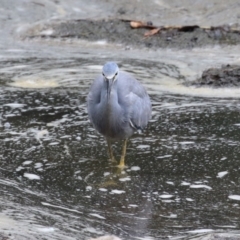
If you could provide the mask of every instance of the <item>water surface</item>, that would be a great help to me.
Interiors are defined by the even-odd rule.
[[[128,167],[122,172],[114,165],[109,162],[104,138],[96,133],[89,122],[86,111],[86,96],[93,77],[100,72],[102,61],[92,61],[81,58],[49,59],[28,58],[20,60],[16,63],[12,60],[0,62],[3,74],[0,103],[1,119],[1,179],[1,207],[3,218],[7,218],[10,226],[13,220],[20,224],[13,224],[13,229],[21,234],[27,239],[28,235],[50,239],[83,239],[110,233],[126,239],[150,238],[155,239],[173,236],[185,236],[202,230],[209,231],[227,229],[239,229],[239,176],[239,112],[240,104],[238,99],[200,97],[171,93],[164,90],[154,88],[158,76],[159,86],[164,85],[165,78],[174,78],[178,84],[185,80],[178,66],[156,62],[143,62],[136,60],[119,59],[119,65],[141,79],[150,92],[153,105],[153,117],[144,134],[134,136],[129,143],[126,160]],[[115,147],[116,153],[119,159],[121,143],[117,143]],[[6,232],[11,231],[6,227]]]

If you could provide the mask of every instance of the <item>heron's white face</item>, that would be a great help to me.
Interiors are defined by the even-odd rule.
[[[112,82],[116,81],[118,75],[118,71],[113,74],[109,75],[110,74],[107,75],[106,73],[102,72],[102,74],[104,78],[105,81],[112,81]]]
[[[119,71],[118,65],[114,62],[108,62],[103,66],[102,73],[102,74],[104,78],[104,80],[109,81],[115,81],[117,78]]]

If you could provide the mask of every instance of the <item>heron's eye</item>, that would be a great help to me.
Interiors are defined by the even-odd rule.
[[[117,74],[118,76],[118,72],[116,72],[113,78],[115,81],[116,79]]]
[[[104,80],[107,81],[107,79],[104,73],[102,73]]]

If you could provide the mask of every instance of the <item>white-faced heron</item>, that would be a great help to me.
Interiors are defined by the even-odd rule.
[[[118,65],[114,62],[107,62],[103,67],[101,76],[97,77],[94,81],[90,89],[87,99],[89,118],[95,129],[101,134],[106,137],[110,159],[115,161],[111,145],[112,141],[124,139],[124,142],[119,167],[125,167],[125,160],[127,141],[130,136],[137,130],[141,130],[147,126],[147,124],[151,117],[151,101],[144,87],[133,77],[127,73],[119,70]]]

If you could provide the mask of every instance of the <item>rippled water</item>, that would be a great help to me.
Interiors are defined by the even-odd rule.
[[[125,239],[156,239],[176,236],[183,237],[202,232],[226,229],[240,229],[239,220],[239,177],[240,155],[239,151],[240,103],[238,99],[222,98],[218,94],[215,98],[195,97],[180,91],[179,94],[169,92],[168,80],[173,78],[172,87],[177,89],[180,83],[186,80],[186,74],[182,74],[185,68],[176,64],[153,61],[145,61],[133,59],[118,59],[121,68],[130,72],[142,80],[150,93],[153,105],[153,117],[144,134],[134,136],[129,143],[126,162],[129,167],[122,172],[109,162],[104,138],[96,133],[88,121],[86,110],[86,95],[93,78],[99,73],[105,58],[94,60],[77,56],[64,58],[28,57],[19,54],[16,59],[4,57],[0,63],[1,68],[0,111],[1,115],[0,150],[0,196],[1,208],[0,223],[4,222],[3,232],[7,234],[15,232],[24,239],[71,239],[81,239],[108,234],[114,234]],[[119,157],[120,142],[115,147]]]

